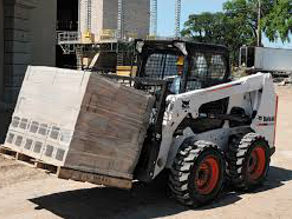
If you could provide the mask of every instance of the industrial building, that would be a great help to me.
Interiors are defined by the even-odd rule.
[[[150,26],[151,2],[150,0],[143,0],[139,1],[133,0],[80,0],[78,1],[58,0],[58,19],[57,23],[58,43],[59,47],[57,47],[57,66],[73,68],[77,67],[88,66],[97,51],[92,50],[89,52],[84,53],[84,47],[92,48],[92,45],[107,43],[111,43],[112,48],[117,47],[118,41],[127,41],[136,38],[147,38],[149,35]],[[112,57],[107,58],[112,59]]]
[[[150,0],[125,0],[121,1],[113,0],[80,0],[79,3],[79,32],[86,35],[89,31],[95,42],[104,39],[109,32],[113,33],[115,37],[125,38],[129,37],[140,38],[145,38],[149,33],[149,25]]]
[[[6,105],[15,105],[21,85],[28,65],[36,65],[66,67],[77,66],[76,54],[70,54],[64,55],[64,52],[58,44],[59,40],[58,36],[70,36],[61,39],[66,43],[96,43],[116,39],[125,40],[129,38],[145,38],[149,35],[150,23],[150,0],[59,0],[0,0],[0,102]],[[9,118],[9,116],[0,116],[0,119]],[[0,121],[1,125],[8,122]]]

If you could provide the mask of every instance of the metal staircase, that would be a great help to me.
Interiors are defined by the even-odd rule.
[[[117,66],[123,66],[124,64],[124,56],[123,52],[118,52],[117,55]]]

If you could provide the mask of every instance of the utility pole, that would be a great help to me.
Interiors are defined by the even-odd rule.
[[[175,5],[175,37],[178,38],[180,37],[180,27],[181,11],[181,0],[176,0]]]
[[[261,47],[262,37],[261,22],[261,0],[258,0],[258,11],[257,26],[257,46],[260,47]]]

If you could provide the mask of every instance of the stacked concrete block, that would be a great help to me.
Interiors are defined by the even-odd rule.
[[[149,123],[150,115],[154,101],[152,96],[142,91],[122,85],[115,81],[110,80],[95,73],[45,67],[29,67],[26,74],[7,135],[5,146],[10,148],[14,151],[24,154],[42,162],[56,166],[84,173],[99,174],[106,176],[125,179],[131,181],[133,177],[134,170],[139,159]]]

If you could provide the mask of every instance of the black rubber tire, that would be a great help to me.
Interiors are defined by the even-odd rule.
[[[268,143],[263,136],[255,133],[249,133],[243,136],[241,135],[235,136],[229,146],[228,150],[226,154],[227,165],[226,172],[227,178],[231,184],[237,188],[242,190],[247,191],[251,190],[262,184],[266,178],[269,167],[270,161],[270,151]],[[248,177],[248,161],[251,154],[255,147],[261,145],[265,150],[265,157],[266,157],[265,161],[263,174],[255,181],[250,181]]]
[[[169,187],[171,191],[174,198],[182,204],[188,206],[192,207],[196,207],[204,205],[214,200],[222,190],[224,180],[225,172],[225,161],[223,157],[223,153],[219,150],[217,146],[212,143],[205,141],[195,141],[192,139],[187,139],[181,147],[178,152],[170,172],[169,181]],[[200,194],[196,191],[195,182],[194,184],[196,171],[204,158],[210,155],[217,158],[219,169],[219,177],[215,187],[212,192],[206,195]]]

